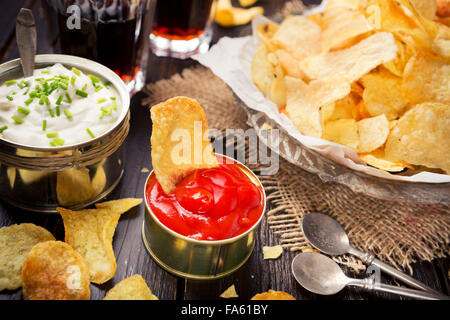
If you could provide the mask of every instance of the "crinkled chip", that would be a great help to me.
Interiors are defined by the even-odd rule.
[[[390,61],[396,57],[397,48],[392,34],[387,32],[378,32],[350,47],[345,49],[329,52],[325,54],[311,55],[300,62],[300,66],[303,72],[311,79],[322,79],[337,75],[343,76],[350,82],[356,81],[362,76],[382,63]]]
[[[220,296],[222,298],[237,298],[239,297],[236,291],[235,286],[234,284],[233,284],[224,291]]]
[[[393,161],[397,161],[402,160],[414,165],[420,165],[432,168],[440,168],[448,174],[450,174],[450,109],[448,104],[427,102],[415,106],[404,114],[399,120],[391,131],[385,146],[385,151],[386,159]]]
[[[326,105],[344,97],[350,92],[350,85],[348,81],[341,76],[334,76],[329,78],[320,80],[312,81],[308,84],[299,79],[289,77],[285,77],[287,92],[287,96],[286,113],[300,132],[305,135],[316,137],[322,137],[322,125],[320,113],[320,107]]]
[[[23,288],[23,297],[27,300],[90,300],[89,273],[87,265],[83,257],[68,244],[60,241],[47,241],[36,244],[31,250],[27,256],[23,266],[22,274]]]
[[[135,275],[128,278],[124,279],[118,283],[111,289],[107,293],[104,298],[104,300],[159,300],[151,291],[144,279],[139,275]]]
[[[98,209],[107,209],[113,213],[116,214],[122,214],[128,211],[132,208],[142,203],[142,198],[126,198],[122,199],[114,200],[98,203],[96,203],[95,206]]]
[[[431,101],[445,103],[450,103],[450,64],[443,59],[419,53],[410,59],[405,68],[402,86],[404,97],[408,99],[413,104]]]
[[[151,140],[152,149],[151,153],[153,166],[156,177],[165,192],[169,193],[175,189],[177,183],[196,169],[217,167],[218,163],[207,135],[208,127],[205,112],[196,100],[185,97],[174,97],[151,108],[151,117],[153,122],[153,126]]]
[[[358,132],[360,142],[357,149],[361,153],[365,153],[370,152],[384,145],[389,134],[389,122],[384,114],[378,116],[369,118],[363,119],[357,122]]]
[[[383,69],[377,72],[372,72],[365,75],[361,78],[361,82],[364,86],[363,99],[368,112],[372,116],[377,116],[383,114],[390,120],[397,118],[399,114],[401,114],[408,105],[408,101],[401,95],[402,79]]]
[[[401,161],[390,161],[385,158],[384,148],[379,149],[375,150],[370,153],[359,154],[359,156],[366,164],[376,168],[390,172],[400,172],[408,168],[414,170],[414,167],[410,165],[404,161],[400,160]]]
[[[366,18],[359,10],[355,10],[343,7],[339,7],[332,10],[326,10],[323,15],[321,25],[323,29],[321,36],[321,50],[325,52],[331,49],[339,49],[348,46],[355,38],[372,30],[373,28],[369,23]]]
[[[17,224],[0,228],[0,291],[5,289],[12,290],[19,288],[22,284],[21,274],[22,272],[22,267],[27,255],[34,245],[38,243],[55,239],[51,233],[42,227],[29,223],[25,223],[21,224]]]
[[[283,252],[283,249],[281,245],[278,245],[274,246],[263,246],[263,259],[276,259],[280,257]]]
[[[90,278],[92,282],[99,284],[106,282],[114,276],[117,266],[112,245],[112,241],[117,224],[121,214],[125,212],[142,201],[142,199],[123,199],[97,204],[102,208],[74,211],[59,207],[57,209],[63,219],[65,231],[65,241],[84,257],[89,267]]]
[[[320,26],[306,17],[302,16],[288,16],[281,24],[271,39],[272,44],[279,49],[283,49],[290,53],[295,58],[300,60],[312,54],[320,53],[320,40],[321,30]]]
[[[359,145],[359,139],[357,123],[354,119],[340,119],[336,120],[332,120],[325,123],[323,134],[323,139],[331,141],[347,146],[356,150]]]
[[[281,291],[275,291],[271,289],[270,289],[266,292],[260,293],[255,295],[250,299],[253,300],[296,300],[293,296],[285,292]]]

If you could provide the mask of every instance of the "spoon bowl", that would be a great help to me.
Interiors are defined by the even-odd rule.
[[[314,293],[324,295],[330,295],[335,294],[342,290],[347,285],[348,279],[337,264],[332,260],[325,256],[315,252],[306,252],[298,255],[292,260],[292,271],[294,276],[298,283],[306,289]]]
[[[312,246],[324,253],[331,255],[341,255],[349,252],[350,246],[348,237],[345,231],[339,223],[329,216],[319,213],[310,213],[303,218],[302,225],[303,233]]]

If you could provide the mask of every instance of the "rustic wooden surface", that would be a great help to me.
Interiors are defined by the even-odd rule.
[[[141,229],[145,207],[141,205],[121,217],[115,235],[113,245],[117,262],[117,272],[112,280],[103,285],[91,285],[91,299],[102,299],[107,291],[119,281],[134,274],[140,274],[145,278],[153,292],[161,299],[217,299],[225,289],[234,284],[240,299],[247,300],[257,293],[271,289],[289,292],[298,299],[313,300],[346,299],[400,299],[392,294],[370,293],[355,289],[348,288],[333,296],[318,296],[307,291],[296,283],[290,272],[290,264],[296,252],[284,252],[279,260],[263,260],[262,245],[273,245],[277,243],[264,220],[259,231],[254,252],[246,264],[234,274],[219,280],[207,281],[187,281],[181,278],[174,277],[157,266],[147,253],[141,240]],[[108,199],[128,197],[143,197],[143,189],[147,173],[141,173],[142,168],[151,169],[150,148],[151,123],[148,109],[141,106],[142,93],[138,93],[131,100],[131,126],[130,133],[125,143],[126,163],[126,170],[122,181]],[[38,53],[51,53],[51,39],[48,35],[41,10],[41,0],[2,0],[0,4],[0,63],[18,57],[18,52],[15,44],[14,29],[15,19],[21,7],[27,7],[32,9],[36,18],[38,42]],[[32,222],[47,228],[58,239],[64,239],[64,229],[60,216],[29,213],[0,202],[0,226],[7,226],[15,223]],[[428,285],[446,294],[450,293],[448,272],[450,264],[449,258],[413,264],[414,276]],[[152,82],[166,78],[196,64],[193,60],[179,60],[168,58],[160,58],[150,55],[147,81]],[[249,32],[249,26],[225,29],[214,25],[214,43],[222,36],[238,36]],[[273,15],[281,10],[284,0],[259,0],[267,15]],[[4,291],[0,293],[0,299],[21,299],[21,289],[13,291]],[[398,284],[389,277],[381,277],[384,282]],[[310,0],[305,3],[318,3]]]

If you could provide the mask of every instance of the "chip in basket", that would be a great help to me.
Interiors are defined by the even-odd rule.
[[[38,243],[55,239],[51,233],[42,227],[29,223],[22,223],[0,228],[0,291],[5,289],[12,290],[19,288],[22,284],[21,274],[22,272],[22,267],[27,255],[34,245]]]
[[[450,128],[449,124],[450,114],[450,109],[447,104],[427,102],[415,106],[401,117],[392,130],[386,143],[385,152],[387,159],[394,161],[403,160],[414,165],[421,165],[433,168],[440,168],[450,175]]]
[[[107,293],[104,298],[104,300],[158,300],[158,298],[152,293],[144,279],[139,275],[134,275],[119,282],[111,289]]]
[[[31,250],[27,256],[23,266],[22,274],[23,288],[23,297],[27,300],[89,300],[90,296],[89,279],[89,273],[87,265],[83,257],[65,242],[57,241],[47,241],[36,244]]]

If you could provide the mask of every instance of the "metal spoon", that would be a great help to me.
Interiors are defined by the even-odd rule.
[[[24,77],[28,77],[33,75],[35,63],[36,45],[36,33],[35,22],[31,9],[21,8],[16,21],[16,38],[17,44],[19,51]]]
[[[377,259],[372,254],[361,252],[361,251],[350,246],[348,237],[341,225],[329,216],[319,213],[312,213],[304,216],[302,223],[302,229],[305,236],[312,246],[324,253],[331,255],[340,255],[348,253],[356,256],[362,260],[365,264],[377,266],[386,273],[415,288],[439,295],[440,293],[424,284],[386,264]]]
[[[375,277],[371,277],[363,279],[348,278],[343,272],[337,263],[327,256],[314,252],[305,252],[297,255],[292,262],[292,271],[294,276],[298,283],[306,289],[314,293],[324,295],[331,295],[337,293],[347,286],[353,286],[360,287],[367,290],[374,291],[372,290],[387,292],[419,299],[434,300],[449,300],[449,297],[427,292],[384,284],[375,282]]]

